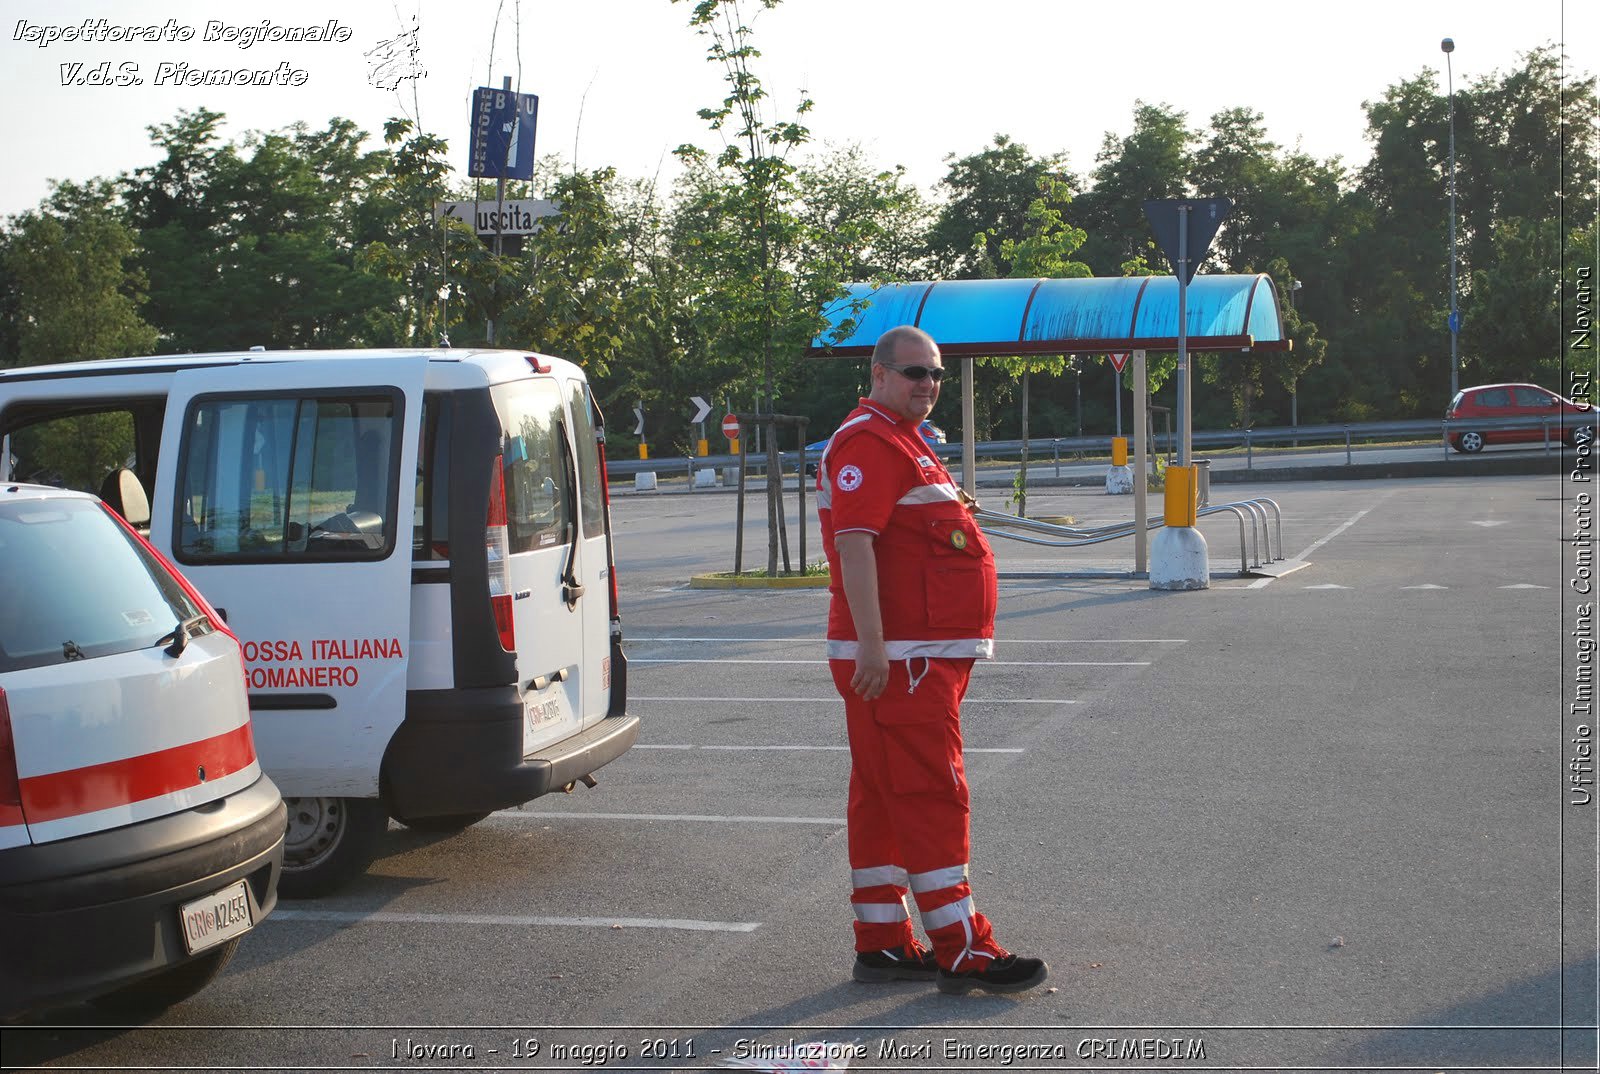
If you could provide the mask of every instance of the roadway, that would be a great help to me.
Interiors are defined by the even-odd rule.
[[[101,1069],[129,1065],[218,1069],[580,1069],[708,1068],[760,1048],[821,1040],[850,1049],[850,1069],[1000,1069],[1003,1055],[1032,1070],[1516,1068],[1595,1063],[1594,1036],[1558,1027],[1594,1023],[1594,810],[1568,805],[1566,693],[1574,665],[1570,489],[1555,474],[1256,485],[1284,505],[1284,545],[1312,565],[1282,579],[1217,579],[1208,591],[1158,594],[1134,579],[1023,576],[1102,561],[1105,548],[1050,552],[1003,542],[999,657],[977,668],[965,720],[973,804],[975,898],[1005,944],[1051,961],[1050,987],[1018,997],[942,997],[929,986],[852,984],[843,806],[849,758],[821,647],[825,592],[689,590],[690,574],[729,568],[734,497],[620,496],[613,502],[634,710],[646,718],[640,746],[599,774],[599,788],[537,801],[446,839],[392,828],[373,872],[336,896],[289,904],[255,931],[218,983],[144,1028],[95,1030],[87,1007],[3,1032],[6,1063]],[[1102,521],[1128,510],[1125,499],[1063,486],[1030,494],[1031,511]],[[1214,550],[1227,545],[1232,518],[1202,522]]]

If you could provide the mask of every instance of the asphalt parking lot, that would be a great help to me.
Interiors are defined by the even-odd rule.
[[[1285,550],[1311,564],[1282,578],[1217,577],[1208,591],[1158,594],[1136,579],[1084,575],[1131,564],[1131,546],[1060,550],[997,542],[1002,574],[998,658],[977,668],[964,720],[973,797],[973,892],[1006,946],[1050,960],[1050,987],[1017,997],[943,997],[927,986],[852,984],[843,812],[849,753],[822,653],[825,592],[689,590],[690,575],[731,567],[733,496],[618,497],[613,506],[630,666],[630,709],[646,718],[639,746],[599,774],[599,788],[545,798],[447,839],[394,829],[372,874],[333,897],[286,904],[247,941],[220,982],[145,1028],[95,1029],[88,1009],[4,1032],[5,1063],[75,1068],[333,1069],[702,1069],[826,1041],[854,1069],[1426,1069],[1595,1067],[1595,811],[1568,804],[1565,687],[1572,674],[1569,490],[1555,475],[1260,485],[1226,495],[1270,495],[1282,505]],[[1132,513],[1125,500],[1082,489],[1030,493],[1030,511],[1096,523]],[[1237,523],[1225,516],[1202,522],[1217,573],[1237,564]],[[746,539],[764,559],[765,528],[753,525]]]

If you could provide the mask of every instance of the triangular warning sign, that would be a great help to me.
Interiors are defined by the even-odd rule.
[[[1107,355],[1116,372],[1120,374],[1123,370],[1129,357],[1128,353],[1125,352],[1121,353],[1112,353]]]
[[[1172,265],[1174,273],[1186,284],[1191,281],[1199,264],[1203,261],[1218,230],[1231,211],[1232,200],[1223,196],[1209,199],[1165,199],[1144,201],[1144,210],[1158,244]],[[1180,265],[1179,223],[1183,219],[1187,219],[1186,265]]]

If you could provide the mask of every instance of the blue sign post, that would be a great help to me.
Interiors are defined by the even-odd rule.
[[[470,177],[527,180],[532,178],[538,105],[538,95],[514,93],[506,89],[482,87],[474,91],[472,109],[471,149],[468,173]]]

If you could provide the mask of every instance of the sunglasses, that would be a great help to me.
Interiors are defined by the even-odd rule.
[[[914,365],[906,366],[891,365],[886,363],[882,367],[899,373],[906,378],[914,382],[919,382],[925,379],[930,379],[935,383],[941,383],[947,370],[941,367],[930,367]]]

